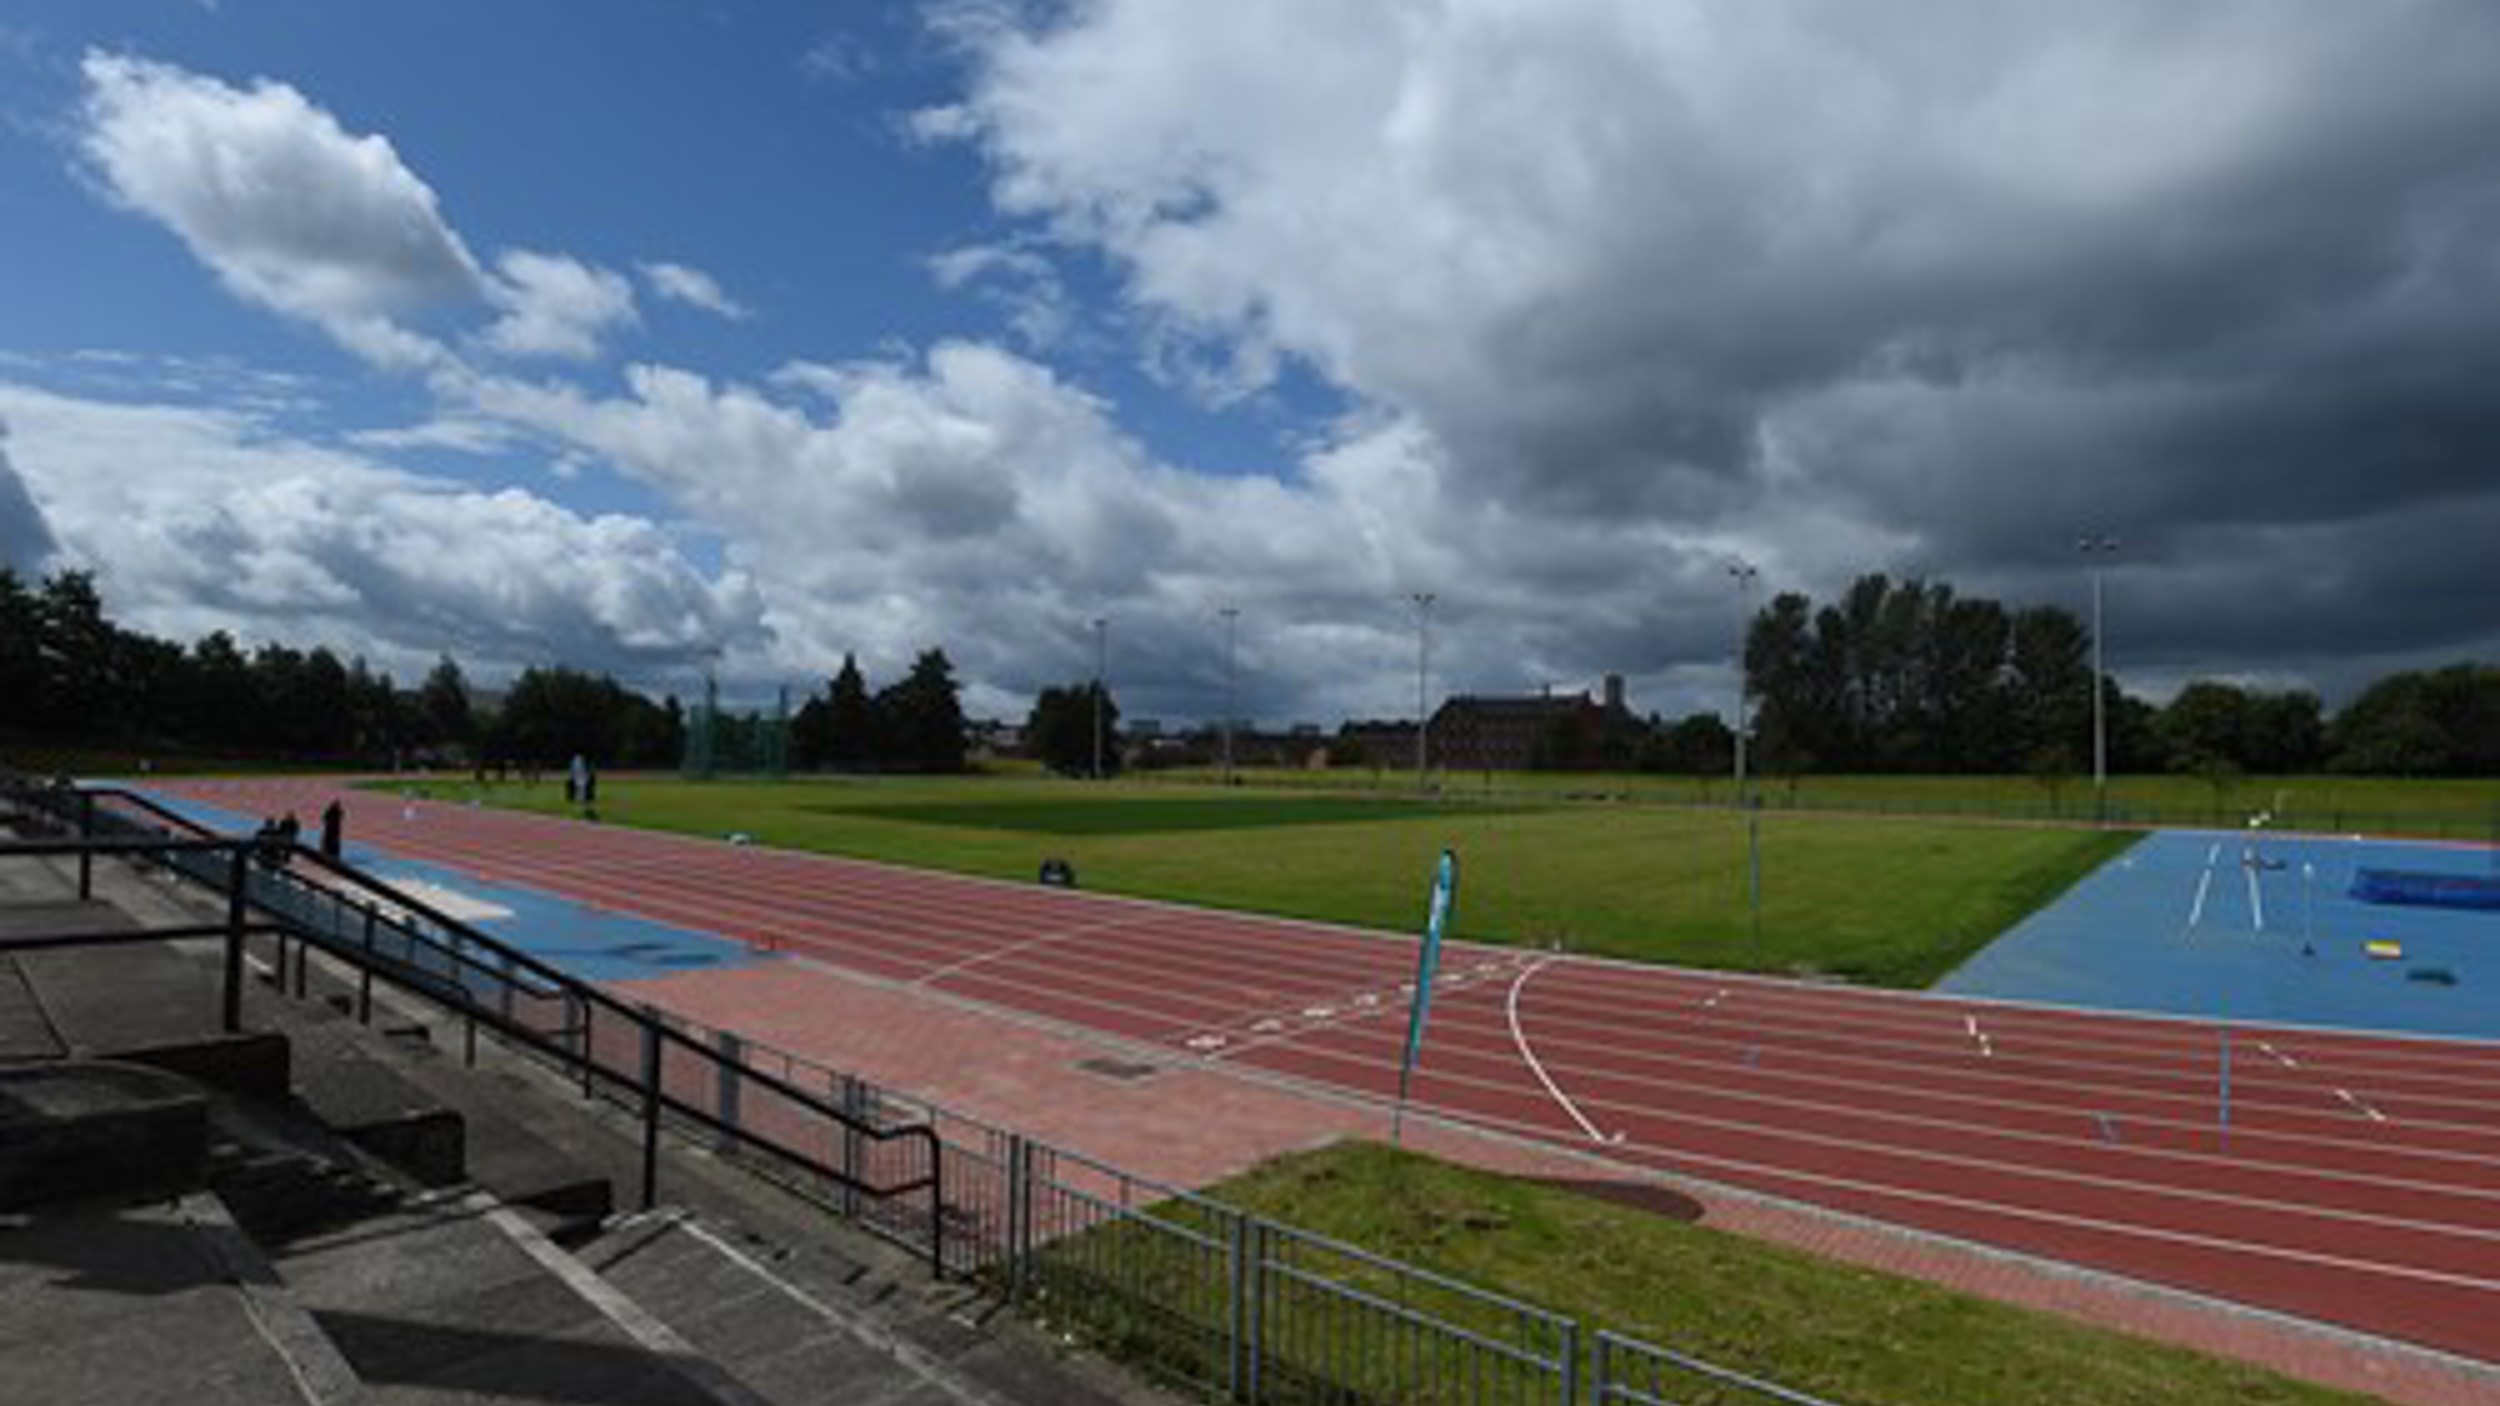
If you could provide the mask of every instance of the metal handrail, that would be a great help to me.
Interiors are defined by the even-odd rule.
[[[796,1084],[724,1058],[720,1052],[673,1028],[656,1014],[616,998],[342,861],[313,848],[262,837],[223,836],[143,795],[118,787],[37,787],[0,773],[0,793],[61,822],[92,826],[96,796],[125,801],[190,834],[186,837],[88,834],[0,843],[0,855],[166,858],[171,855],[221,853],[233,856],[227,923],[151,934],[151,938],[223,935],[228,941],[228,1027],[238,1027],[241,943],[247,933],[291,933],[356,967],[579,1070],[586,1083],[601,1076],[640,1096],[644,1106],[644,1203],[653,1201],[659,1116],[663,1110],[762,1150],[858,1195],[880,1202],[924,1190],[931,1194],[929,1261],[943,1275],[943,1153],[936,1130],[926,1123],[891,1125],[863,1118]],[[459,941],[457,948],[410,923],[390,922],[396,936],[443,956],[451,970],[474,969],[505,979],[515,969],[542,979],[547,995],[616,1017],[637,1033],[643,1054],[641,1077],[599,1064],[585,1033],[579,1051],[475,998],[460,981],[414,980],[413,963],[393,962],[251,895],[248,864],[301,858],[381,901],[423,917]],[[659,1074],[672,1043],[710,1068],[872,1144],[917,1143],[926,1159],[926,1175],[880,1186],[669,1092]],[[262,865],[261,879],[313,890],[315,882],[274,862]],[[85,944],[65,934],[40,936],[35,942],[51,946],[102,945],[120,938],[100,936]],[[380,921],[379,905],[332,896]],[[167,864],[168,871],[201,884],[207,880],[184,865]],[[259,908],[275,921],[252,923],[242,917],[245,907]],[[71,797],[80,813],[62,813]]]

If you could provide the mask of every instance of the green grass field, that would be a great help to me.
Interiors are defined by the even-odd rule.
[[[604,821],[708,835],[745,832],[756,842],[1029,881],[1047,856],[1070,860],[1087,888],[1410,932],[1421,924],[1431,867],[1444,846],[1462,857],[1458,934],[1491,942],[1547,944],[1641,960],[1841,977],[1896,986],[1923,986],[2129,843],[2133,837],[2057,828],[1775,813],[1761,817],[1762,895],[1759,939],[1747,899],[1747,842],[1742,817],[1723,811],[1518,797],[1490,804],[1274,790],[1009,778],[937,778],[700,783],[613,775],[602,783]],[[555,813],[563,808],[557,784],[491,786],[482,799]],[[465,800],[471,786],[437,782],[434,794]]]
[[[1207,1192],[1214,1199],[1503,1292],[1578,1319],[1855,1406],[1997,1406],[2051,1401],[2063,1406],[2323,1406],[2367,1400],[2225,1361],[1778,1247],[1547,1184],[1484,1173],[1371,1144],[1341,1144],[1280,1158]],[[1679,1380],[1669,1399],[1699,1403],[1737,1400]]]
[[[2500,839],[2500,780],[2391,778],[2317,775],[2237,777],[2219,788],[2193,775],[2153,774],[2112,777],[2110,784],[2111,817],[2145,825],[2236,825],[2256,810],[2272,811],[2279,826],[2340,833],[2350,831],[2466,839]],[[2091,820],[2095,803],[2088,776],[2063,778],[2054,788],[2025,775],[1807,775],[1756,777],[1754,789],[1775,809],[1825,809],[1894,814],[1962,814],[2028,819]],[[1512,800],[1607,795],[1671,804],[1727,805],[1733,788],[1730,778],[1621,773],[1451,771],[1440,778],[1445,795]],[[1333,771],[1243,769],[1240,774],[1253,785],[1310,791],[1412,793],[1412,773],[1351,768]],[[1213,769],[1191,768],[1152,773],[1152,778],[1193,785],[1216,781]]]

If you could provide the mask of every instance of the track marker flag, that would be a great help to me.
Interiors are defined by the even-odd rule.
[[[1432,891],[1427,926],[1420,950],[1407,1036],[1402,1057],[1397,1100],[1393,1113],[1393,1144],[1402,1140],[1402,1119],[1414,1068],[1420,1055],[1443,939],[1455,906],[1459,867],[1454,851],[1445,849],[1439,859]]]

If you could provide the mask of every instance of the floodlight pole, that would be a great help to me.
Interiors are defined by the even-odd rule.
[[[2088,534],[2078,539],[2077,548],[2089,565],[2092,590],[2092,610],[2093,678],[2092,682],[2093,752],[2096,823],[2107,821],[2107,765],[2103,609],[2103,562],[2117,550],[2119,543],[2114,536]]]
[[[1437,597],[1433,592],[1414,592],[1410,597],[1417,609],[1418,638],[1417,709],[1418,727],[1416,749],[1416,763],[1419,793],[1428,790],[1428,733],[1429,729],[1428,684],[1430,637],[1430,611]]]
[[[1091,776],[1100,781],[1104,776],[1104,717],[1107,664],[1107,617],[1096,617],[1090,622],[1097,638],[1097,665],[1094,678],[1093,700]]]
[[[1222,731],[1222,772],[1224,785],[1233,784],[1235,763],[1233,734],[1237,713],[1237,682],[1236,653],[1238,607],[1225,606],[1219,612],[1226,624],[1226,671],[1225,714]]]
[[[1742,558],[1729,563],[1726,569],[1737,585],[1738,615],[1735,655],[1736,685],[1736,724],[1734,736],[1734,769],[1735,803],[1741,808],[1745,802],[1747,779],[1747,750],[1749,683],[1745,658],[1751,589],[1759,574],[1756,567]]]

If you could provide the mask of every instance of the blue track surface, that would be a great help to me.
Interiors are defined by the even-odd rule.
[[[2345,839],[2266,837],[2257,846],[2261,867],[2246,864],[2247,836],[2239,833],[2164,831],[2154,833],[1989,946],[1938,985],[1940,991],[2106,1008],[2500,1039],[2500,913],[2365,903],[2348,895],[2358,868],[2398,868],[2490,877],[2496,860],[2488,849]],[[2399,942],[2404,956],[2392,961],[2370,959],[2361,944],[2374,938]],[[2408,979],[2416,968],[2445,968],[2457,983],[2445,986]]]
[[[393,883],[421,882],[457,892],[463,897],[509,910],[510,916],[471,920],[473,926],[578,978],[605,983],[661,976],[697,969],[735,969],[778,959],[740,944],[585,905],[530,889],[492,883],[437,865],[405,859],[350,842],[345,857],[377,878]],[[167,808],[216,829],[233,832],[257,829],[261,817],[245,817],[182,797],[150,791],[149,796]],[[298,817],[307,822],[306,841],[317,834],[317,817]]]

